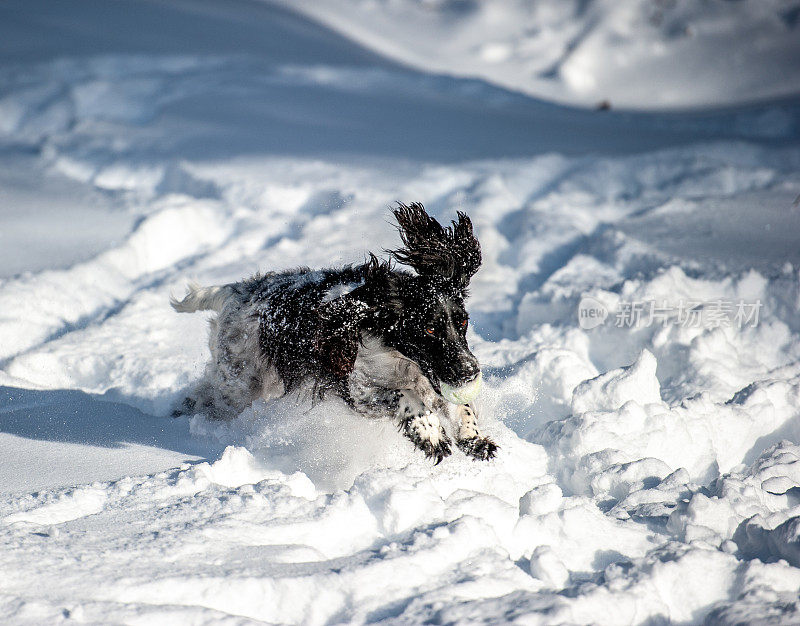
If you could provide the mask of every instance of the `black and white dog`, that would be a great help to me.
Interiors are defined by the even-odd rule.
[[[469,281],[481,264],[481,252],[469,218],[461,212],[451,227],[442,227],[418,202],[408,206],[401,204],[393,211],[404,247],[389,252],[396,260],[415,269],[416,274],[396,269],[389,261],[379,261],[373,254],[363,265],[313,271],[306,268],[257,276],[241,282],[204,288],[192,284],[183,300],[170,299],[176,312],[215,310],[219,315],[211,321],[210,346],[212,356],[200,384],[175,415],[197,411],[218,419],[232,419],[259,397],[281,396],[306,384],[319,399],[331,390],[356,411],[370,417],[390,417],[418,448],[438,463],[451,453],[451,441],[439,420],[449,414],[447,401],[455,405],[457,446],[476,459],[491,459],[498,446],[479,431],[471,402],[480,387],[481,371],[466,341],[468,318],[464,303]]]

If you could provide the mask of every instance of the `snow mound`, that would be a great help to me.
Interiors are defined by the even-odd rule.
[[[650,404],[661,404],[660,387],[656,374],[656,359],[649,351],[644,350],[636,361],[628,367],[610,371],[581,383],[573,389],[572,404],[572,412],[576,414],[592,411],[615,411],[628,402],[633,402],[643,406]]]
[[[800,84],[797,2],[746,0],[733,4],[720,0],[709,2],[617,2],[602,0],[578,1],[546,0],[532,4],[523,0],[486,0],[479,2],[396,0],[302,0],[286,4],[388,56],[417,67],[460,76],[479,77],[502,86],[560,102],[594,106],[602,102],[629,108],[674,108],[735,104],[784,95],[796,95]]]

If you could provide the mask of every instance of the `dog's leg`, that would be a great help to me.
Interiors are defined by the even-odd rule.
[[[378,388],[367,388],[350,386],[350,388],[345,387],[340,391],[340,395],[350,407],[359,413],[371,419],[383,419],[395,416],[397,409],[400,395],[400,391]]]
[[[428,457],[434,459],[437,465],[443,458],[451,454],[451,442],[440,423],[438,415],[426,406],[418,396],[412,391],[404,390],[398,392],[396,414],[401,429],[407,438]]]
[[[230,420],[238,416],[257,396],[258,391],[252,388],[257,386],[253,383],[248,384],[248,377],[242,375],[241,368],[222,367],[215,363],[208,366],[203,377],[192,391],[172,413],[173,417],[202,413],[208,418],[214,420]]]
[[[437,412],[428,408],[415,392],[408,390],[373,389],[367,393],[362,389],[358,396],[348,393],[343,396],[353,409],[370,418],[384,418],[389,417],[395,421],[403,434],[428,457],[434,459],[437,465],[445,457],[451,454],[451,441],[442,427]]]
[[[493,458],[496,454],[498,447],[490,438],[483,436],[478,428],[474,409],[470,404],[458,405],[457,411],[459,418],[459,428],[457,442],[458,447],[466,454],[476,459],[485,460]]]

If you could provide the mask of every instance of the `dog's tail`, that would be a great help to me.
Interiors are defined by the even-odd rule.
[[[202,310],[211,310],[219,312],[227,299],[231,294],[231,287],[227,285],[204,287],[193,281],[190,281],[187,286],[187,294],[181,301],[170,294],[170,303],[173,309],[178,312],[186,312],[190,313]]]

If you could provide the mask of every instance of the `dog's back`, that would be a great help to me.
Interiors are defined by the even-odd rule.
[[[218,314],[210,320],[209,346],[212,354],[200,391],[194,394],[195,398],[180,411],[204,410],[213,417],[229,419],[264,392],[265,382],[280,378],[282,391],[290,391],[300,386],[304,380],[310,380],[317,395],[322,396],[326,390],[343,383],[354,362],[360,336],[357,321],[359,306],[347,301],[351,291],[362,285],[371,265],[311,271],[306,268],[258,275],[240,282],[206,287],[191,282],[183,299],[170,298],[171,305],[178,312],[214,311]]]

